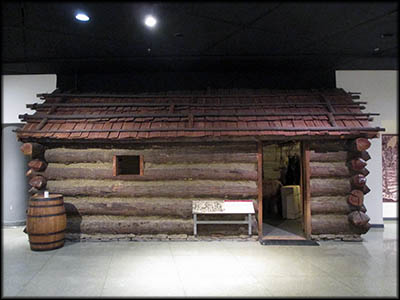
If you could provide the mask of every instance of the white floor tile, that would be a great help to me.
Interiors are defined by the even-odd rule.
[[[257,242],[230,241],[212,242],[205,241],[187,242],[85,242],[77,243],[67,242],[63,248],[44,252],[35,252],[30,250],[27,235],[22,232],[22,228],[3,228],[3,251],[2,296],[40,297],[85,296],[124,297],[266,297],[324,297],[383,297],[387,296],[398,297],[398,271],[397,222],[385,223],[385,229],[372,228],[364,237],[364,242],[352,243],[330,241],[322,242],[317,247],[297,246],[264,246]]]
[[[343,284],[335,280],[328,276],[322,276],[259,276],[257,279],[262,285],[270,291],[273,296],[278,297],[315,297],[322,296],[331,297],[335,296],[342,297],[352,297],[359,296],[357,293]]]
[[[62,276],[56,276],[49,274],[41,274],[34,277],[27,286],[22,289],[17,296],[33,297],[62,296],[100,296],[104,283],[104,278],[84,276],[80,276],[69,274]]]
[[[148,272],[147,276],[143,274],[133,274],[129,276],[111,276],[107,277],[103,290],[101,295],[115,297],[123,296],[130,297],[139,297],[143,296],[147,297],[156,296],[165,296],[169,297],[176,296],[184,296],[185,294],[182,284],[178,276],[161,276],[157,274],[156,269],[152,272]]]

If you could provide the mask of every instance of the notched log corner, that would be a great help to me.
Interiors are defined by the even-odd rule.
[[[31,160],[28,164],[29,167],[35,171],[44,171],[47,167],[47,163],[44,161],[40,159],[33,159],[35,160]]]
[[[35,188],[39,190],[45,188],[47,183],[47,181],[45,177],[38,175],[33,177],[32,177],[29,182],[30,185]]]
[[[24,143],[20,148],[20,149],[24,155],[29,156],[30,156],[33,158],[43,158],[44,156],[45,149],[43,145],[36,143]]]

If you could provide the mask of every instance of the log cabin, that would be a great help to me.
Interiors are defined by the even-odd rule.
[[[369,140],[378,136],[383,129],[369,125],[374,113],[363,113],[365,102],[354,101],[360,97],[340,89],[318,90],[226,90],[214,93],[206,92],[165,93],[136,95],[63,93],[57,90],[52,93],[37,95],[45,102],[26,105],[37,112],[18,116],[26,123],[17,133],[17,139],[23,143],[21,151],[31,159],[27,173],[32,194],[41,193],[45,190],[63,195],[67,216],[67,236],[105,237],[172,236],[188,237],[193,236],[192,201],[197,199],[218,200],[252,200],[256,213],[253,219],[253,233],[263,238],[263,181],[278,179],[282,158],[274,158],[290,145],[295,145],[300,157],[301,224],[305,239],[331,238],[335,239],[358,238],[371,227],[363,200],[369,189],[366,183]],[[199,235],[239,236],[246,234],[246,225],[218,225],[199,226]]]

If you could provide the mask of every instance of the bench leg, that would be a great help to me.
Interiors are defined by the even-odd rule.
[[[193,214],[194,231],[194,236],[197,236],[197,214]]]
[[[250,237],[252,233],[251,222],[251,214],[248,214],[248,231]]]

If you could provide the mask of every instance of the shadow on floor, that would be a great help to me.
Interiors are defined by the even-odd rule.
[[[264,217],[263,228],[263,237],[280,236],[290,237],[297,238],[295,237],[304,238],[304,233],[302,227],[301,218],[295,219],[284,219],[278,216],[274,215],[268,215]]]

